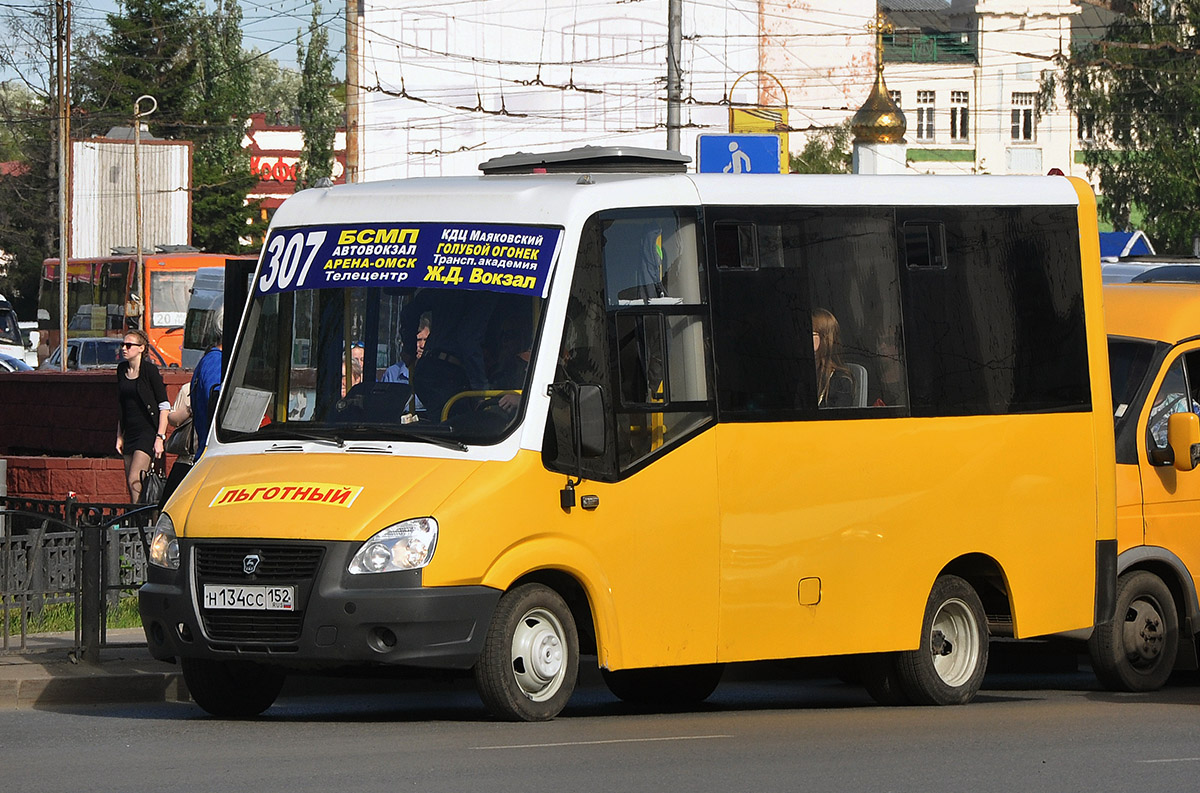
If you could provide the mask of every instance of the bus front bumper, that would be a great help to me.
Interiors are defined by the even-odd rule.
[[[181,568],[173,571],[150,566],[147,583],[139,590],[139,608],[150,651],[158,659],[192,658],[257,661],[300,670],[369,665],[467,669],[476,663],[501,591],[483,586],[423,587],[419,571],[350,576],[346,566],[358,543],[295,543],[281,549],[279,543],[240,541],[181,542]],[[208,609],[203,603],[205,584],[256,589],[266,586],[290,588],[294,598],[292,610]],[[302,545],[308,550],[321,549],[311,575],[297,568],[291,578],[277,569],[264,575],[244,575],[229,566],[252,553],[269,560]],[[195,563],[199,551],[228,563],[224,565]]]

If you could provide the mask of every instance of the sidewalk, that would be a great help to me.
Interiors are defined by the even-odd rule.
[[[178,666],[156,660],[149,654],[141,628],[107,631],[108,645],[101,650],[99,665],[72,661],[71,653],[74,645],[74,634],[32,634],[27,637],[27,653],[0,655],[0,709],[36,708],[44,706],[104,703],[189,701]],[[9,637],[15,644],[19,637]]]

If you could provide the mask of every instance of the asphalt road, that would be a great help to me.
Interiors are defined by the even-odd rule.
[[[236,722],[211,719],[191,704],[94,706],[0,712],[0,786],[10,791],[102,791],[109,792],[222,791],[286,792],[393,791],[819,791],[1179,791],[1196,789],[1200,766],[1200,685],[1175,685],[1151,695],[1117,695],[1100,690],[1089,672],[990,675],[975,703],[955,708],[878,708],[860,689],[832,678],[775,679],[778,668],[734,674],[703,707],[684,713],[640,713],[616,701],[601,685],[588,681],[558,720],[540,724],[501,724],[488,718],[468,682],[297,682],[260,720]]]

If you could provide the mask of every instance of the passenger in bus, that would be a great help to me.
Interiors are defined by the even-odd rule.
[[[507,297],[494,316],[493,329],[489,331],[489,337],[492,341],[487,350],[489,390],[506,389],[511,390],[497,398],[497,405],[510,415],[515,411],[520,403],[519,389],[523,388],[531,356],[532,336],[532,318],[527,300],[519,299],[511,302]]]
[[[410,369],[403,359],[393,364],[386,369],[381,379],[381,382],[408,384],[410,380]],[[420,318],[415,344],[415,353],[414,357],[417,361],[423,356],[425,344],[430,333],[430,317],[426,315]]]
[[[849,371],[840,360],[839,324],[835,316],[829,310],[818,308],[812,311],[812,327],[813,343],[817,380],[818,407],[851,407],[854,401],[854,383]]]
[[[427,414],[436,420],[440,419],[443,407],[455,394],[465,391],[483,390],[487,388],[487,375],[484,357],[484,343],[491,318],[500,295],[491,291],[441,288],[425,288],[417,291],[401,314],[402,359],[411,372],[414,392],[426,408]],[[416,355],[417,343],[416,337],[422,316],[430,314],[430,332],[426,340],[423,354],[418,362]]]

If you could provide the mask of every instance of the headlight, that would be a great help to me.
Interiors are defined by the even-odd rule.
[[[149,560],[152,564],[169,569],[179,569],[179,547],[172,522],[167,513],[162,513],[156,523],[155,528],[150,544]]]
[[[403,521],[381,530],[364,543],[351,560],[348,570],[351,574],[374,573],[417,569],[427,565],[433,555],[438,533],[438,523],[431,517]]]

